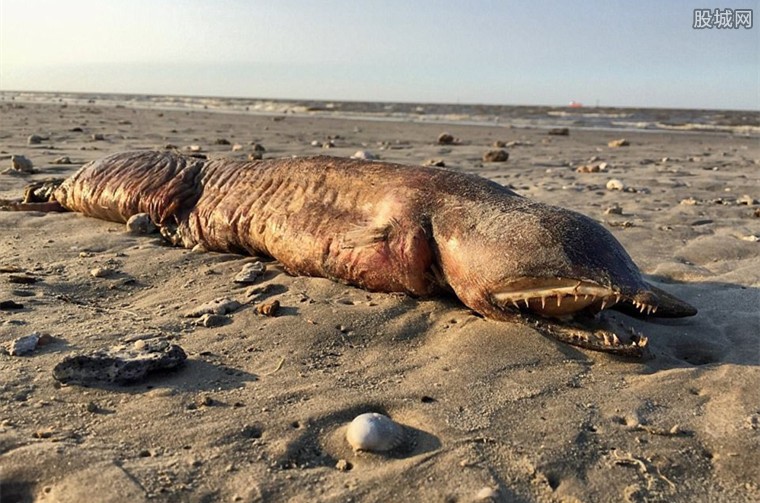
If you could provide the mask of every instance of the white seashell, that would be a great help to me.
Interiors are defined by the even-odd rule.
[[[392,450],[400,445],[404,439],[404,431],[403,427],[386,416],[378,413],[365,413],[356,417],[349,425],[346,432],[346,438],[348,442],[355,451],[363,451],[384,452]]]

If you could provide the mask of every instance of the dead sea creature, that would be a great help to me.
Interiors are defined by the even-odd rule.
[[[404,428],[387,416],[377,413],[365,413],[356,417],[348,426],[346,432],[346,438],[348,442],[355,451],[386,452],[399,447],[404,440]]]
[[[499,184],[476,176],[441,169],[320,156],[245,162],[227,159],[205,160],[164,151],[119,153],[87,164],[58,187],[49,203],[15,205],[15,209],[67,209],[110,221],[124,222],[136,213],[147,213],[170,242],[190,248],[199,245],[208,250],[273,256],[292,274],[325,277],[374,291],[403,292],[422,297],[452,290],[466,306],[487,318],[504,321],[529,320],[554,338],[590,349],[641,356],[648,340],[642,336],[611,332],[597,314],[610,307],[637,316],[683,317],[696,314],[695,308],[645,281],[620,243],[600,224],[581,214],[526,199]]]

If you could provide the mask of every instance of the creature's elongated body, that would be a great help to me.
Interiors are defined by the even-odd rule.
[[[229,160],[208,161],[166,152],[131,152],[112,155],[84,166],[54,192],[53,198],[67,209],[110,221],[125,221],[135,213],[147,213],[176,243],[189,247],[199,244],[210,250],[268,255],[278,259],[291,274],[326,277],[375,291],[404,292],[423,297],[450,288],[466,306],[491,319],[508,320],[525,310],[545,317],[565,317],[578,313],[594,313],[613,305],[647,314],[686,316],[695,314],[695,309],[645,282],[630,257],[614,237],[600,225],[581,214],[526,199],[500,185],[479,177],[445,170],[320,156],[244,162]],[[596,349],[626,352],[626,345],[617,340],[575,341]]]

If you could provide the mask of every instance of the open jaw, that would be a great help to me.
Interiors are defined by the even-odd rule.
[[[501,309],[518,314],[542,333],[563,342],[589,349],[642,358],[647,350],[648,339],[620,322],[600,315],[601,311],[614,306],[633,306],[640,315],[651,315],[657,311],[657,297],[651,292],[642,292],[634,297],[615,289],[587,281],[564,278],[524,278],[509,283],[491,294],[492,302]]]

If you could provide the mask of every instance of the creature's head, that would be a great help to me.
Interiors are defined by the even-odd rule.
[[[642,278],[638,269],[621,245],[607,230],[589,218],[574,212],[514,197],[449,211],[434,221],[434,229],[441,265],[447,281],[464,303],[487,317],[506,320],[517,311],[527,311],[547,317],[563,318],[579,313],[595,313],[612,306],[641,315],[686,316],[696,314],[694,308],[651,286]]]

